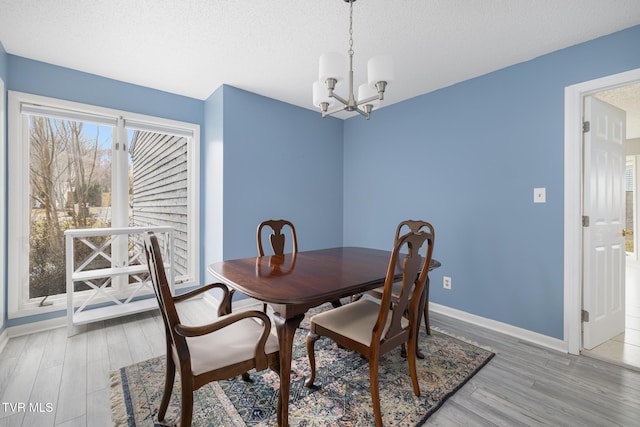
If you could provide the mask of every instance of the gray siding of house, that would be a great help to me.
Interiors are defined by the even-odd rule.
[[[145,226],[154,225],[171,226],[175,228],[175,262],[177,279],[187,273],[188,236],[187,229],[188,189],[187,153],[188,147],[187,138],[150,132],[135,131],[130,151],[133,165],[133,185],[131,197],[131,226]]]

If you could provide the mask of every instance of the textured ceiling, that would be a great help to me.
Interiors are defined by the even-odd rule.
[[[317,59],[321,53],[329,51],[345,52],[348,47],[348,4],[341,0],[272,0],[250,1],[225,0],[0,0],[0,40],[8,53],[203,100],[224,83],[303,107],[312,109],[311,84],[317,77]],[[640,0],[358,0],[354,5],[355,86],[366,79],[366,60],[372,55],[387,53],[395,57],[396,79],[389,85],[384,104],[388,105],[563,48],[626,28],[640,24]]]
[[[620,88],[616,88],[596,93],[596,97],[627,112],[627,130],[626,135],[627,139],[640,138],[640,82]]]

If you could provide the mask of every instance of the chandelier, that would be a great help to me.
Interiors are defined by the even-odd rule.
[[[350,4],[349,27],[349,48],[347,52],[349,60],[348,82],[349,86],[347,98],[343,98],[334,92],[337,84],[344,80],[344,56],[338,53],[326,53],[321,55],[319,61],[319,80],[313,83],[313,104],[321,110],[323,117],[342,111],[356,111],[368,119],[374,107],[378,106],[384,98],[384,94],[387,84],[393,80],[393,63],[390,56],[377,56],[370,59],[367,64],[368,83],[361,84],[358,88],[358,97],[354,97],[353,72],[353,4],[354,0],[343,0]],[[343,105],[334,109],[328,110],[335,105],[335,100]]]

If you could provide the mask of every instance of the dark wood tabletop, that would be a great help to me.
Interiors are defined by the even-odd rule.
[[[352,294],[383,282],[385,277],[390,255],[389,251],[355,247],[339,247],[328,249],[316,250],[278,256],[255,257],[219,262],[208,267],[210,272],[236,290],[256,299],[269,303],[284,304],[304,304],[322,302]]]

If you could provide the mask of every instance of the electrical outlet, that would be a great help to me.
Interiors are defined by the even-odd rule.
[[[451,289],[451,277],[447,276],[444,276],[443,279],[443,285],[444,289]]]

